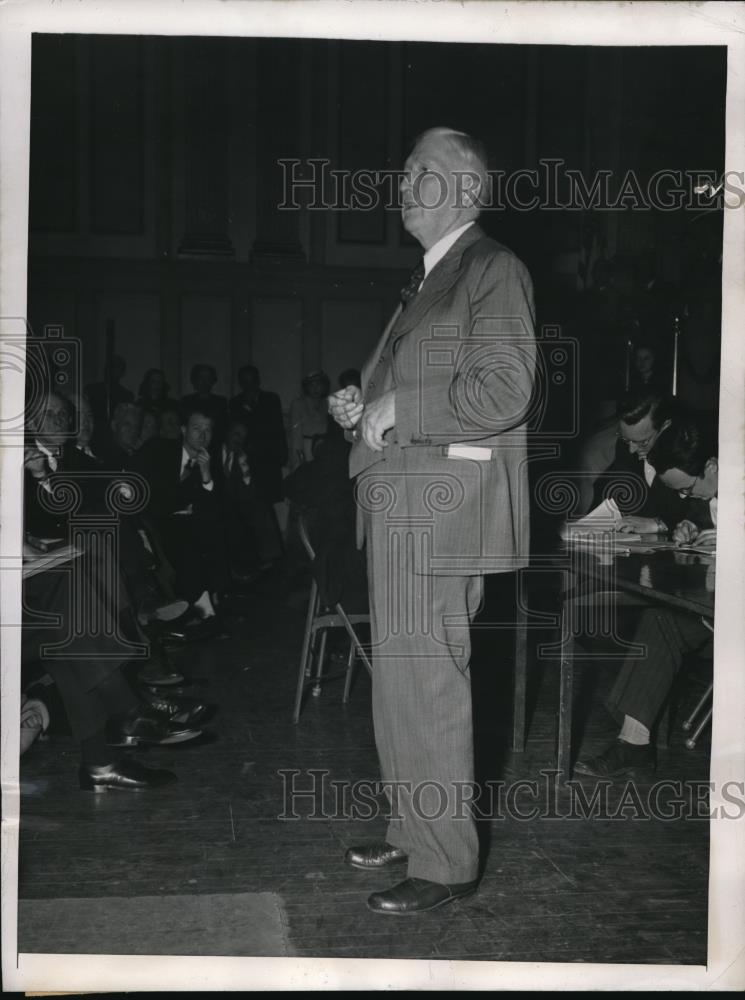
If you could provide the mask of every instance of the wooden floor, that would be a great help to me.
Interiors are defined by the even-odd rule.
[[[22,758],[20,897],[27,901],[270,893],[279,901],[284,939],[282,954],[305,956],[629,963],[704,964],[706,959],[708,822],[695,816],[697,784],[708,779],[708,735],[693,752],[684,748],[679,728],[669,749],[661,752],[656,780],[672,779],[658,797],[671,819],[650,815],[650,784],[604,786],[595,817],[582,818],[578,789],[589,799],[597,783],[589,778],[555,800],[551,793],[557,698],[556,672],[550,663],[532,668],[531,697],[535,708],[525,753],[510,753],[511,663],[507,633],[491,630],[476,632],[473,677],[478,771],[482,780],[496,782],[490,816],[479,823],[486,861],[478,894],[435,912],[408,919],[382,917],[366,910],[366,895],[397,880],[387,874],[370,875],[346,869],[341,860],[348,845],[383,835],[384,818],[354,818],[335,784],[378,778],[370,711],[370,682],[360,667],[349,705],[341,705],[342,681],[329,681],[319,698],[308,697],[298,726],[290,721],[305,609],[305,592],[295,579],[292,586],[273,581],[232,602],[232,637],[188,648],[177,660],[219,707],[211,726],[211,741],[148,751],[146,761],[176,770],[180,782],[164,791],[89,796],[76,790],[77,751],[63,732],[35,746]],[[584,726],[584,746],[601,748],[615,730],[598,702],[613,669],[587,671],[593,706]],[[96,928],[82,920],[74,933],[68,927],[65,951],[104,952]],[[189,953],[171,919],[152,940],[154,953]],[[27,927],[27,950],[46,951],[45,927]],[[292,803],[286,792],[292,780],[296,789],[315,792]],[[672,798],[684,801],[678,819]]]

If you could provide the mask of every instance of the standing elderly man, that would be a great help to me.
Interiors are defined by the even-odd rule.
[[[375,870],[407,861],[407,878],[392,888],[369,896],[368,907],[379,913],[412,914],[432,909],[476,891],[479,843],[468,803],[474,794],[469,624],[481,603],[484,573],[511,571],[527,564],[529,543],[526,420],[533,388],[535,353],[531,278],[512,252],[486,236],[475,222],[490,193],[483,146],[464,133],[437,127],[420,136],[406,162],[400,187],[404,228],[421,243],[425,256],[402,294],[402,302],[363,369],[361,389],[351,386],[330,397],[330,413],[354,438],[349,471],[357,480],[358,523],[366,539],[373,646],[373,717],[382,777],[393,807],[385,842],[349,849],[345,861],[354,868]]]

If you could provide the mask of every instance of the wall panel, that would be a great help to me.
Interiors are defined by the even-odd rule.
[[[322,367],[330,376],[332,392],[337,388],[338,375],[347,368],[360,368],[380,337],[385,321],[383,304],[377,300],[327,300],[322,303],[322,342],[321,349]]]
[[[237,358],[238,364],[254,363],[261,372],[262,386],[267,390],[277,392],[281,398],[283,409],[287,413],[292,399],[299,395],[301,390],[303,345],[303,311],[302,302],[295,299],[260,299],[252,301],[252,348],[249,356]]]
[[[136,394],[145,371],[152,367],[162,367],[161,344],[161,297],[156,292],[100,292],[96,298],[96,328],[98,349],[95,366],[96,381],[101,377],[104,360],[105,336],[108,321],[113,319],[115,326],[115,351],[123,357],[127,364],[127,371],[122,382]],[[168,373],[171,379],[175,373]]]
[[[208,363],[215,367],[218,377],[214,392],[221,395],[231,395],[230,377],[232,368],[231,345],[232,313],[232,301],[229,296],[217,294],[186,294],[181,297],[180,320],[180,382],[175,391],[182,395],[193,392],[189,377],[190,368],[196,363]]]

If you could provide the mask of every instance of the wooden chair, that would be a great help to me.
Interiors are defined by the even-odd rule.
[[[353,626],[363,624],[369,625],[370,614],[347,614],[340,602],[332,608],[323,606],[318,584],[313,577],[307,612],[305,629],[299,666],[293,720],[294,724],[299,721],[305,690],[312,685],[312,696],[320,696],[322,682],[339,676],[343,674],[324,674],[328,630],[332,628],[344,628],[350,640],[342,702],[348,703],[353,673],[358,656],[372,675],[372,665]],[[315,559],[315,552],[310,540],[304,515],[300,513],[297,521],[299,537],[312,564]]]

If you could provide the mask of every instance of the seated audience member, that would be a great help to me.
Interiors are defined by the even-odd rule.
[[[165,374],[161,369],[151,368],[144,375],[138,391],[137,404],[144,410],[149,410],[159,414],[167,405],[174,405],[168,396],[170,387],[166,380]]]
[[[136,447],[138,451],[146,442],[159,435],[159,416],[151,410],[145,410],[143,413],[141,430]]]
[[[177,780],[173,772],[146,767],[132,758],[123,758],[115,748],[174,744],[189,741],[202,734],[195,725],[208,709],[192,699],[168,699],[160,697],[150,705],[127,681],[122,668],[132,652],[128,640],[139,642],[139,636],[96,635],[86,626],[94,620],[108,622],[116,611],[102,587],[102,580],[110,578],[110,574],[91,573],[76,560],[69,573],[39,573],[23,579],[24,607],[53,614],[43,624],[25,623],[22,632],[22,667],[25,673],[40,667],[55,682],[75,742],[80,745],[79,788],[100,793],[109,789],[131,790],[161,786]],[[72,624],[69,611],[74,605],[70,589],[92,617]],[[65,646],[52,656],[45,654],[46,646]],[[126,632],[125,622],[121,620],[122,633]]]
[[[666,378],[658,359],[659,350],[651,340],[635,343],[632,354],[629,387],[629,394],[638,395],[645,393],[653,393],[665,397],[671,389],[670,379]]]
[[[246,446],[247,442],[247,428],[240,419],[230,419],[225,442],[222,446],[219,467],[220,471],[225,530],[232,572],[239,579],[254,577],[265,562],[264,554],[267,538],[275,524],[267,524],[263,517],[264,507],[258,500]]]
[[[355,386],[361,389],[361,374],[359,370],[355,369],[347,369],[340,374],[338,380],[339,388],[344,389],[350,386]]]
[[[73,439],[72,424],[73,408],[71,403],[56,393],[50,393],[43,413],[30,421],[24,461],[24,528],[32,542],[45,538],[70,539],[69,513],[50,510],[41,491],[52,493],[55,473],[66,474],[79,485],[81,493],[80,514],[110,514],[104,496],[113,479],[94,456],[79,446],[81,439],[85,441],[91,431],[91,419],[83,406],[76,422],[80,430],[77,439]],[[163,603],[152,579],[152,567],[139,533],[137,516],[121,514],[118,520],[119,539],[117,577],[127,598],[127,613],[138,611],[149,604],[156,609]],[[157,643],[152,643],[149,659],[140,670],[141,680],[156,684],[172,684],[184,679],[171,669],[164,651]],[[134,619],[133,625],[138,642],[147,643]]]
[[[212,462],[209,450],[212,438],[212,418],[196,409],[188,417],[182,429],[183,441],[153,439],[139,452],[135,467],[146,479],[150,487],[148,512],[158,530],[166,555],[176,574],[175,592],[190,604],[192,617],[203,619],[215,617],[215,600],[228,591],[229,582],[223,532],[220,498],[213,475]]]
[[[327,399],[329,392],[329,378],[322,370],[308,374],[302,381],[302,395],[292,402],[290,410],[291,443],[290,454],[290,469],[294,470],[304,462],[312,460],[315,448],[328,432],[329,420]]]
[[[194,389],[194,393],[184,396],[181,400],[182,415],[185,416],[197,409],[203,414],[211,418],[213,426],[212,437],[213,447],[221,444],[225,429],[225,424],[227,413],[227,401],[225,397],[213,393],[212,390],[217,381],[217,373],[214,367],[208,364],[197,364],[192,367],[190,374],[190,380]]]
[[[632,532],[651,533],[669,530],[682,516],[684,505],[674,492],[666,489],[656,478],[655,471],[646,458],[662,431],[668,428],[676,417],[677,409],[673,401],[654,393],[645,393],[638,395],[628,395],[619,403],[615,433],[615,452],[612,462],[595,478],[590,509],[594,509],[607,497],[612,498],[624,516],[622,530]],[[581,464],[581,474],[589,478],[592,461],[588,450]]]
[[[140,407],[132,403],[124,403],[117,406],[111,421],[111,439],[108,445],[100,450],[99,457],[104,467],[110,471],[122,471],[132,469],[134,459],[141,433],[143,420],[143,412]]]
[[[98,463],[98,459],[92,449],[92,443],[95,433],[95,415],[87,397],[83,394],[71,399],[71,404],[77,412],[78,420],[78,427],[75,445],[79,452]]]
[[[174,403],[169,403],[164,405],[159,414],[159,423],[158,436],[163,439],[180,441],[182,438],[182,423],[180,407]]]
[[[284,480],[286,496],[304,515],[315,556],[313,570],[324,604],[330,606],[341,603],[347,613],[367,613],[369,609],[365,555],[356,546],[356,507],[353,482],[348,475],[349,444],[338,424],[333,424],[327,436],[317,447],[313,461],[302,464]]]
[[[85,394],[90,403],[97,431],[94,440],[93,449],[95,453],[106,440],[106,429],[117,405],[121,403],[133,402],[134,394],[120,383],[126,371],[126,363],[121,356],[114,355],[111,361],[111,372],[104,370],[104,377],[102,381],[88,385],[85,389]]]
[[[623,723],[616,741],[599,755],[578,761],[575,768],[578,773],[605,778],[633,774],[639,769],[652,769],[655,762],[650,733],[686,653],[697,652],[709,644],[711,633],[698,616],[659,607],[649,607],[642,610],[633,639],[647,651],[642,658],[629,658],[622,667],[608,699],[608,708]],[[672,537],[682,546],[695,542],[713,551],[717,515],[718,465],[713,438],[691,419],[665,430],[659,437],[647,457],[664,487],[688,503],[686,517],[673,528]]]
[[[230,400],[230,416],[243,422],[247,432],[245,445],[251,467],[252,478],[259,498],[267,504],[273,505],[283,499],[282,470],[288,459],[287,442],[281,404],[278,394],[262,390],[260,374],[256,366],[246,365],[239,370],[238,377],[242,392]]]

